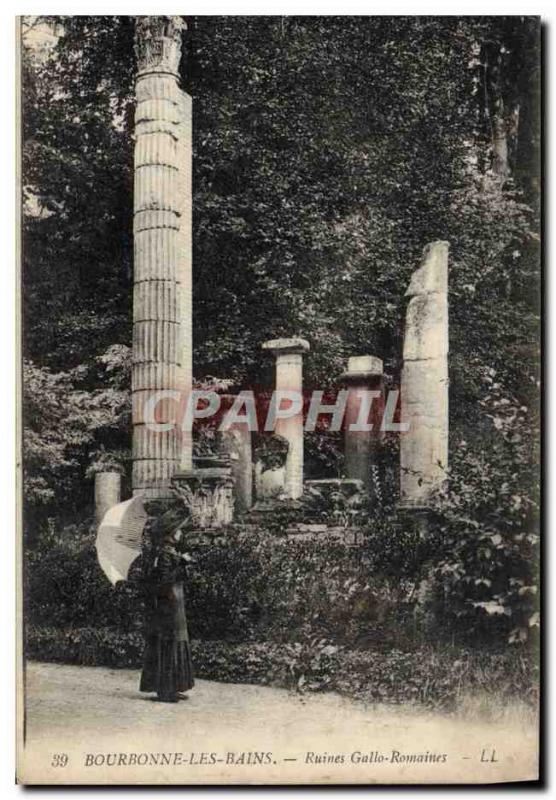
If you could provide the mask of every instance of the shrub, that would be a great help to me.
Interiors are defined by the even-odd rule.
[[[526,659],[516,651],[490,652],[482,653],[463,648],[435,648],[424,646],[412,651],[396,648],[385,651],[370,650],[364,651],[340,647],[322,639],[306,643],[294,642],[285,645],[271,642],[233,643],[222,641],[192,641],[192,653],[196,675],[200,678],[231,682],[282,686],[302,692],[333,690],[367,702],[414,703],[451,708],[467,693],[479,691],[492,694],[499,698],[517,696],[534,705],[537,695],[537,676]],[[28,657],[52,662],[139,669],[141,665],[143,642],[139,633],[120,633],[106,629],[82,628],[67,630],[30,626],[26,633],[26,653]]]
[[[262,524],[247,531],[236,525],[220,532],[210,544],[191,548],[195,562],[189,566],[186,583],[186,607],[192,636],[205,639],[295,641],[323,637],[358,647],[383,642],[385,647],[420,637],[415,590],[420,577],[415,556],[419,542],[412,530],[385,524],[368,531],[357,546],[350,546],[327,535],[309,539],[269,530]],[[97,563],[93,531],[87,525],[66,527],[59,533],[48,528],[26,557],[27,600],[26,617],[33,624],[64,628],[90,626],[107,627],[123,633],[142,628],[142,596],[139,584],[132,581],[111,587]],[[133,569],[139,571],[139,560]]]
[[[113,588],[104,575],[97,561],[94,526],[88,522],[80,525],[67,525],[59,533],[49,526],[42,534],[35,545],[27,551],[25,558],[25,572],[26,586],[25,609],[26,619],[34,624],[66,628],[85,626],[111,627],[123,631],[139,629],[141,625],[141,593],[137,584],[130,582],[120,583]]]
[[[453,449],[449,483],[439,505],[433,535],[438,543],[438,551],[432,566],[436,608],[443,628],[475,637],[505,639],[512,643],[527,642],[538,629],[539,489],[538,455],[531,448],[530,412],[513,398],[504,394],[500,385],[495,383],[490,369],[483,376],[489,389],[483,402],[488,422],[484,427],[482,448],[472,447],[461,437]]]

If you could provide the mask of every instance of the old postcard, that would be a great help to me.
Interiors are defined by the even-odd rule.
[[[25,16],[17,19],[20,161],[21,501],[19,527],[18,781],[23,784],[484,784],[539,780],[540,232],[540,18],[531,16],[75,16]]]

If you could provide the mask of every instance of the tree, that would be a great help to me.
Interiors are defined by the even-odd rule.
[[[538,150],[538,22],[535,18],[381,17],[199,17],[189,19],[181,77],[194,101],[194,366],[196,378],[231,378],[237,386],[271,384],[270,366],[261,355],[260,342],[277,335],[302,335],[311,342],[305,381],[322,386],[336,381],[349,354],[370,353],[384,358],[387,381],[398,383],[406,286],[425,243],[437,238],[450,240],[451,429],[455,443],[462,434],[480,448],[491,422],[479,403],[485,391],[480,376],[492,368],[500,384],[535,416],[539,295],[536,154]],[[25,353],[35,364],[57,372],[81,368],[79,388],[92,393],[102,389],[94,365],[111,344],[129,345],[131,338],[133,35],[132,17],[62,17],[63,34],[49,60],[41,65],[24,61],[24,183],[37,211],[24,220],[24,313]]]
[[[132,182],[129,116],[131,112],[133,64],[117,46],[127,29],[133,30],[130,18],[74,18],[62,20],[64,33],[48,59],[37,62],[23,44],[23,185],[26,212],[23,219],[23,318],[25,356],[58,370],[76,366],[115,343],[128,344],[131,331],[132,221]],[[107,47],[113,51],[108,62]]]

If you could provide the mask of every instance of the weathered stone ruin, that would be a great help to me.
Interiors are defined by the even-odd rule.
[[[187,506],[192,525],[202,529],[218,528],[279,501],[294,504],[303,496],[329,494],[357,505],[359,495],[378,503],[375,483],[384,432],[385,402],[383,361],[374,355],[351,356],[339,381],[343,382],[345,477],[304,481],[303,357],[311,349],[305,338],[278,338],[263,342],[262,349],[276,357],[275,391],[264,430],[257,433],[245,422],[237,420],[217,430],[215,454],[207,458],[193,458],[191,426],[181,425],[192,391],[192,352],[191,157],[192,125],[191,98],[178,87],[183,23],[181,17],[155,16],[136,18],[136,76],[134,223],[133,365],[132,378],[133,464],[132,489],[147,499],[165,502],[177,497]],[[434,242],[426,246],[423,257],[409,284],[401,382],[401,414],[409,429],[400,436],[400,507],[417,512],[427,508],[445,479],[448,460],[448,243]],[[120,499],[120,476],[116,473],[101,473],[94,480],[97,518]],[[220,398],[229,409],[238,396],[230,395]],[[154,416],[158,431],[146,423]],[[316,413],[332,413],[326,407]]]
[[[121,501],[121,473],[114,471],[102,471],[95,473],[94,486],[95,516],[97,524],[101,522],[107,510]]]
[[[384,410],[384,388],[382,359],[372,356],[349,357],[347,370],[342,377],[348,388],[344,426],[344,447],[346,474],[348,478],[360,480],[366,492],[372,494],[374,489],[371,470],[376,461],[376,457],[383,436],[382,421]]]
[[[186,433],[180,437],[174,422],[176,417],[175,403],[165,397],[156,406],[157,422],[168,425],[166,431],[153,431],[145,424],[148,404],[158,390],[173,390],[182,404],[191,390],[192,351],[191,266],[191,99],[178,86],[183,20],[179,17],[149,16],[137,18],[135,47],[137,60],[135,130],[133,356],[132,390],[133,452],[133,492],[154,498],[171,497],[170,480],[178,468],[190,469],[192,465],[191,437]]]
[[[401,386],[401,405],[403,421],[408,424],[408,430],[400,437],[400,493],[402,505],[408,508],[427,508],[434,496],[445,480],[448,463],[448,391],[449,387],[448,368],[448,242],[436,241],[425,247],[420,267],[414,272],[405,296],[409,297],[406,319]]]
[[[252,442],[251,432],[248,426],[243,423],[235,422],[219,430],[217,437],[217,446],[218,452],[230,466],[233,483],[234,511],[239,514],[248,512],[253,504],[253,475]],[[226,409],[232,406],[234,395],[223,395],[221,399]]]
[[[262,347],[275,355],[276,361],[276,389],[274,397],[277,406],[274,410],[276,423],[271,429],[275,430],[276,434],[283,437],[289,444],[283,478],[283,490],[286,497],[297,500],[303,493],[303,468],[304,460],[303,437],[303,382],[302,378],[303,354],[309,351],[309,342],[300,338],[282,338],[264,342]],[[279,407],[281,403],[289,406],[290,403],[296,406],[296,412],[282,418]],[[266,424],[270,429],[270,419]]]

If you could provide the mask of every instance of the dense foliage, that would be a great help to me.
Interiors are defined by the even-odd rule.
[[[425,243],[437,238],[450,241],[450,377],[451,483],[431,535],[442,544],[427,567],[432,602],[448,627],[492,631],[520,642],[536,626],[534,566],[538,519],[538,437],[539,235],[539,24],[534,17],[485,17],[200,17],[189,19],[181,75],[194,107],[194,249],[195,375],[198,382],[230,380],[237,388],[271,385],[270,363],[261,356],[260,342],[275,335],[302,335],[312,346],[306,361],[306,386],[322,388],[336,381],[349,355],[369,352],[384,359],[387,385],[398,385],[405,289]],[[83,510],[91,500],[90,472],[108,463],[129,472],[129,347],[131,339],[132,220],[133,18],[76,16],[61,19],[60,39],[49,57],[39,60],[23,35],[23,175],[26,212],[23,219],[23,279],[25,447],[25,495],[29,535]],[[337,438],[308,436],[310,474],[342,471]],[[385,502],[394,500],[391,476],[396,467],[396,443],[389,441],[383,475]],[[379,532],[389,530],[390,505],[375,523]]]
[[[469,692],[493,692],[500,697],[505,693],[534,701],[536,694],[535,668],[525,654],[501,646],[482,653],[476,647],[476,631],[466,638],[463,628],[451,628],[435,612],[420,588],[431,556],[431,546],[422,542],[414,528],[399,526],[367,529],[356,546],[349,546],[322,533],[307,539],[301,534],[285,537],[285,516],[281,535],[261,525],[247,533],[239,526],[215,533],[213,543],[192,548],[186,583],[188,625],[192,636],[195,667],[200,677],[239,682],[269,683],[311,691],[334,689],[370,701],[393,702],[405,701],[452,705]],[[38,546],[29,554],[26,650],[29,657],[62,662],[138,668],[143,648],[140,582],[133,581],[110,587],[96,561],[93,536],[87,523],[78,528],[70,526],[61,534],[54,531],[43,534]],[[140,576],[139,563],[133,575]]]
[[[379,533],[367,530],[355,547],[321,533],[318,539],[284,535],[287,525],[283,517],[281,532],[261,524],[248,532],[240,524],[219,533],[211,543],[190,547],[194,561],[188,568],[186,587],[189,626],[194,639],[305,641],[316,637],[342,642],[351,647],[406,645],[414,638],[421,640],[417,590],[423,561],[413,531],[392,527]],[[87,532],[88,524],[77,527],[69,524],[61,534],[55,530],[45,531],[28,556],[28,617],[36,624],[60,628],[85,627],[92,623],[123,632],[141,627],[142,585],[140,563],[135,564],[133,581],[110,587],[97,563],[93,532]]]

